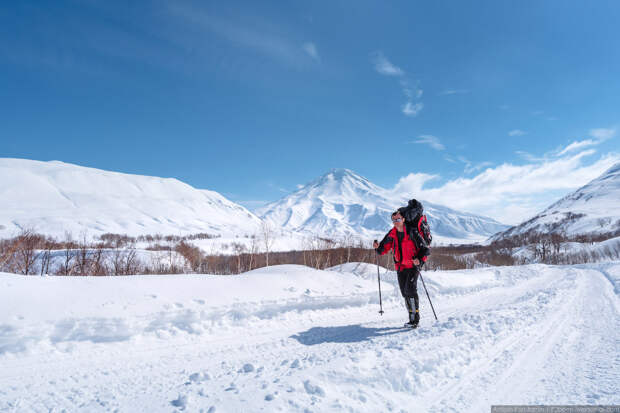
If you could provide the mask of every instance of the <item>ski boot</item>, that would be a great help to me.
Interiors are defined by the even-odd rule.
[[[409,322],[405,323],[405,325],[403,326],[414,329],[418,327],[420,317],[419,316],[419,310],[415,310],[415,314],[414,312],[410,312],[409,315]]]

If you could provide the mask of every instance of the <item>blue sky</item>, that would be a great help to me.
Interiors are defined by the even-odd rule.
[[[408,192],[417,197],[514,223],[596,176],[619,159],[616,131],[620,120],[620,7],[617,1],[512,1],[434,2],[408,1],[250,2],[167,1],[121,2],[92,0],[8,2],[0,7],[0,156],[45,160],[57,160],[116,171],[178,178],[196,187],[214,190],[251,208],[276,199],[333,168],[349,168],[384,187]]]

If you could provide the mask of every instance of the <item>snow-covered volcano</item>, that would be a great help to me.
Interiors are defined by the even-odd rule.
[[[374,184],[365,178],[347,169],[333,169],[328,173],[309,183],[295,192],[256,211],[259,216],[277,226],[285,229],[331,237],[353,236],[366,237],[377,237],[386,232],[391,226],[390,213],[399,207],[407,204],[408,198],[414,198],[415,194],[396,196],[390,191]],[[479,241],[508,227],[490,218],[453,210],[443,206],[422,201],[436,242],[466,242]]]
[[[599,177],[556,202],[534,217],[523,223],[493,237],[492,239],[496,240],[526,233],[561,233],[571,236],[589,234],[611,233],[620,231],[620,163],[617,163]]]
[[[54,161],[50,162],[0,158],[0,236],[13,236],[20,228],[31,228],[38,232],[59,236],[70,230],[74,236],[86,231],[90,236],[109,232],[132,235],[147,234],[184,234],[204,232],[212,234],[254,234],[262,221],[243,207],[228,200],[217,192],[196,189],[176,179],[134,175],[107,171]]]

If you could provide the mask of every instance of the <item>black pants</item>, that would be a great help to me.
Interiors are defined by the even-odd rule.
[[[411,313],[415,310],[419,310],[419,298],[417,290],[417,282],[419,274],[418,268],[414,267],[415,268],[405,269],[397,272],[398,280],[401,293],[405,300],[405,303],[409,312]],[[414,301],[412,306],[411,299]]]

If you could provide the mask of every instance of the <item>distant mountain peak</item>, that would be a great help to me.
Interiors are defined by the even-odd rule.
[[[384,193],[383,189],[373,184],[366,178],[349,169],[341,168],[334,168],[310,182],[293,193],[298,196],[302,194],[307,195],[312,192],[311,196],[336,197],[344,196],[350,199],[365,196],[370,192],[377,193]]]
[[[371,182],[366,178],[347,168],[334,168],[287,196],[265,206],[256,211],[258,215],[280,227],[294,231],[306,232],[328,237],[341,236],[347,234],[353,234],[359,236],[377,236],[391,227],[390,214],[400,206],[406,205],[407,199]],[[489,218],[458,212],[442,206],[423,202],[429,219],[434,225],[434,233],[447,239],[464,241],[476,238],[481,241],[488,236],[507,227]]]
[[[325,182],[330,180],[340,182],[350,180],[362,182],[370,182],[366,178],[360,175],[349,169],[341,168],[333,168],[315,180],[314,182]]]

